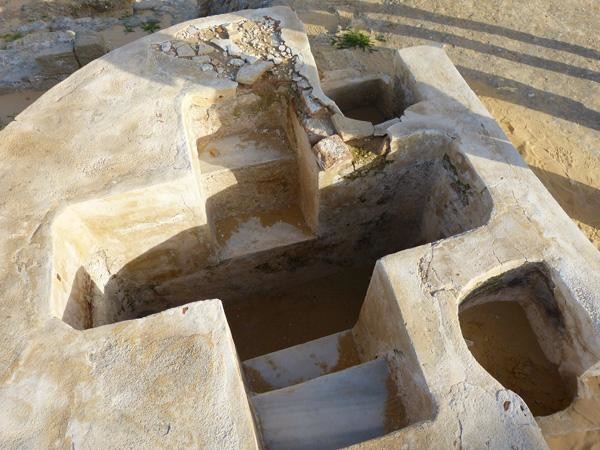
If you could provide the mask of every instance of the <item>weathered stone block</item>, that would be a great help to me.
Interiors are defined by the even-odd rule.
[[[401,122],[400,118],[394,118],[381,123],[374,126],[374,135],[377,136],[382,136],[386,135],[388,128],[389,128],[394,125]]]
[[[177,48],[177,55],[181,57],[191,57],[196,56],[196,52],[195,51],[188,43]]]
[[[139,11],[150,10],[155,9],[161,6],[162,2],[159,0],[136,0],[133,4],[133,8],[135,11]]]
[[[35,59],[42,69],[47,75],[67,75],[72,73],[80,67],[73,51],[73,42],[61,42],[40,52]]]
[[[211,62],[211,58],[207,55],[201,55],[192,57],[192,58],[193,61],[198,63],[199,64],[206,64]]]
[[[319,100],[312,96],[312,90],[302,90],[299,94],[300,103],[299,106],[304,112],[312,116],[320,114],[325,112],[325,107],[321,104]]]
[[[340,114],[333,114],[332,120],[336,130],[345,142],[346,141],[372,136],[374,132],[374,127],[370,122],[353,119],[344,116]]]
[[[339,164],[352,161],[352,154],[348,147],[338,135],[333,135],[320,141],[313,147],[313,151],[317,159],[320,166],[325,170]]]
[[[251,85],[259,79],[266,72],[271,69],[275,65],[269,61],[260,60],[252,64],[246,64],[242,67],[240,69],[236,77],[237,82],[242,84]]]
[[[307,117],[302,120],[302,125],[308,136],[309,140],[312,146],[321,140],[336,133],[331,122],[328,118]]]
[[[75,37],[74,46],[74,53],[80,65],[83,66],[107,53],[109,50],[102,36],[98,33],[91,31],[78,31]]]
[[[201,42],[197,44],[198,50],[198,52],[197,50],[198,55],[204,55],[212,53],[215,51],[215,48],[207,44]]]
[[[91,9],[92,10],[100,12],[104,12],[113,10],[126,8],[130,8],[131,0],[76,0],[82,7]]]

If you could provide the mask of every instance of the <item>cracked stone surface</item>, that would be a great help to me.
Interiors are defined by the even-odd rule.
[[[354,119],[346,117],[341,114],[333,114],[332,119],[335,128],[344,141],[363,138],[373,135],[374,131],[374,127],[372,123],[366,121]]]
[[[236,76],[236,80],[238,83],[251,85],[259,79],[263,74],[269,70],[274,67],[274,63],[270,61],[258,61],[252,64],[244,64],[238,72]]]
[[[332,135],[321,140],[312,148],[317,158],[320,166],[325,170],[329,169],[337,164],[341,164],[352,161],[352,154],[341,138],[337,135]]]

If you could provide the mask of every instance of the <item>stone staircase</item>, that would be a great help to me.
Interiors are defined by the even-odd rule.
[[[398,428],[403,421],[404,411],[391,379],[387,361],[383,358],[361,363],[358,355],[351,331],[342,332],[245,361],[243,366],[248,387],[251,392],[251,401],[265,447],[271,449],[335,449],[377,437]]]
[[[207,211],[213,241],[218,250],[219,259],[223,260],[295,243],[314,238],[306,224],[298,203],[298,179],[296,158],[282,129],[244,131],[234,134],[212,138],[207,142],[197,144],[202,187],[207,199]]]

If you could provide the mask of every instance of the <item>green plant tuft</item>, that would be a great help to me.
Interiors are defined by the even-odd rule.
[[[143,30],[149,33],[153,33],[156,31],[160,30],[160,25],[158,22],[154,21],[150,21],[145,23],[141,26]]]
[[[0,36],[2,39],[8,42],[11,42],[21,38],[24,36],[22,33],[16,32],[14,33],[8,33]]]
[[[339,49],[355,48],[359,48],[363,50],[374,51],[374,44],[369,35],[359,30],[347,29],[342,31],[332,38],[332,45]]]

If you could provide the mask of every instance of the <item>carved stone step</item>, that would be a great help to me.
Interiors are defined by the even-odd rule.
[[[304,382],[324,375],[342,370],[360,363],[352,335],[351,330],[346,330],[341,332],[244,361],[243,366],[248,386],[252,392],[259,393],[266,392]]]
[[[260,426],[265,447],[271,450],[336,449],[383,435],[397,428],[397,424],[403,422],[404,408],[391,387],[387,362],[381,358],[372,361],[286,388],[254,396],[252,402]]]

